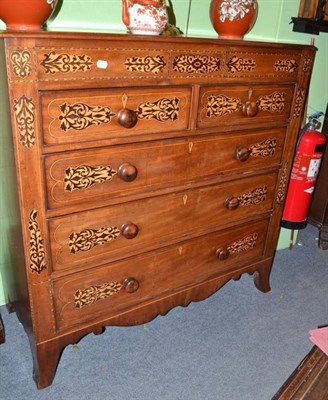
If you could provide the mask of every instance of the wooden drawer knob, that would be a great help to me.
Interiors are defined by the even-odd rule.
[[[136,167],[131,164],[127,163],[124,163],[119,167],[118,172],[118,176],[123,180],[126,182],[130,182],[136,179],[138,172]]]
[[[126,222],[128,223],[123,224],[121,228],[121,234],[127,239],[132,239],[136,237],[139,231],[139,230],[138,226],[131,222]]]
[[[134,127],[138,121],[138,116],[136,112],[130,109],[124,108],[118,112],[117,117],[118,123],[125,128],[129,129]]]
[[[251,153],[250,149],[246,148],[237,148],[236,151],[235,156],[237,160],[241,161],[245,161],[249,159]]]
[[[232,198],[227,198],[225,203],[226,207],[230,210],[234,210],[238,208],[239,206],[239,202],[238,198],[234,197],[230,197]]]
[[[253,117],[257,115],[258,111],[259,110],[258,105],[256,102],[248,101],[243,105],[242,110],[242,112],[244,116],[249,117]]]
[[[139,283],[136,279],[132,277],[127,277],[129,278],[124,279],[123,284],[123,286],[126,292],[131,293],[135,292],[137,291],[139,287]]]
[[[230,255],[229,250],[228,250],[224,248],[221,248],[217,249],[216,253],[216,257],[220,260],[222,261],[227,259],[229,256]]]

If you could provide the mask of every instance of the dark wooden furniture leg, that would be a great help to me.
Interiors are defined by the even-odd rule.
[[[5,335],[4,326],[2,320],[1,313],[0,315],[0,344],[4,343],[5,341]]]

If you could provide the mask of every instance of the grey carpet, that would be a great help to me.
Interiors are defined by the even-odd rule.
[[[96,336],[92,334],[82,339],[77,346],[68,346],[63,353],[53,385],[41,391],[37,390],[32,379],[32,360],[26,336],[14,313],[9,315],[4,306],[0,308],[6,329],[6,343],[0,346],[0,398],[6,400],[148,400],[270,400],[282,384],[312,347],[308,337],[308,330],[328,324],[328,251],[318,250],[316,238],[318,230],[311,226],[299,233],[299,240],[302,245],[296,245],[293,250],[282,250],[277,253],[271,277],[271,293],[264,294],[255,289],[251,276],[244,276],[237,282],[230,282],[214,295],[203,302],[191,304],[188,308],[175,308],[167,316],[158,318],[144,326],[108,328],[103,335]]]

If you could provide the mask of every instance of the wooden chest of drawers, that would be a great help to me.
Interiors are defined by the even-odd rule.
[[[270,290],[269,279],[292,157],[306,98],[316,49],[310,46],[286,45],[203,39],[49,32],[26,34],[2,34],[2,44],[8,78],[9,100],[17,181],[21,237],[15,229],[13,252],[17,260],[14,266],[17,281],[16,310],[30,337],[34,361],[34,376],[39,388],[51,385],[62,348],[91,332],[100,332],[104,326],[142,324],[173,308],[206,298],[231,279],[237,279],[244,273],[254,274],[255,285],[264,292]]]

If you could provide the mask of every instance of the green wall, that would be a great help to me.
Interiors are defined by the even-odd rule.
[[[58,13],[48,24],[48,29],[55,30],[69,30],[98,31],[120,33],[125,33],[126,29],[121,20],[121,0],[63,0],[62,5]],[[258,0],[259,6],[258,18],[252,31],[247,35],[245,39],[254,40],[292,42],[309,44],[311,36],[293,32],[290,24],[291,16],[297,16],[299,0]],[[11,172],[7,166],[8,146],[1,135],[1,131],[6,128],[8,121],[5,111],[5,105],[6,99],[1,95],[0,99],[0,135],[1,139],[0,152],[0,305],[6,303],[11,284],[9,249],[9,244],[6,234],[11,228],[12,215],[10,211],[11,201],[6,194],[6,182],[10,182]],[[210,0],[191,0],[191,6],[188,0],[166,0],[176,17],[176,24],[186,36],[211,37],[218,37],[211,25],[208,12]],[[315,44],[318,48],[318,52],[311,85],[308,109],[310,113],[316,110],[324,111],[327,103],[328,83],[328,43],[326,34],[322,33],[315,37]],[[288,247],[290,231],[283,230],[280,236],[278,248]],[[0,80],[5,80],[5,73],[0,73]],[[5,25],[0,22],[0,29],[4,29]]]

